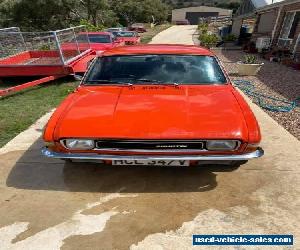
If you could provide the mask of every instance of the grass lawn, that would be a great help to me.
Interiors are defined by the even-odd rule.
[[[15,94],[11,96],[0,98],[0,147],[4,146],[9,141],[21,132],[25,130],[37,120],[46,113],[57,106],[69,93],[73,91],[78,84],[78,82],[74,82],[73,78],[66,78],[64,79],[38,86]]]

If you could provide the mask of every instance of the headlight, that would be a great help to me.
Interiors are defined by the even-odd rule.
[[[86,150],[93,149],[95,147],[94,142],[93,140],[77,139],[67,139],[63,141],[64,145],[65,146],[69,149],[82,150]]]
[[[206,146],[207,150],[216,151],[231,151],[237,148],[238,144],[238,141],[232,140],[211,140],[206,142]]]

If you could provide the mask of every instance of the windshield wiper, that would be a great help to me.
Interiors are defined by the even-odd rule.
[[[135,79],[136,81],[145,82],[153,84],[169,85],[172,85],[179,86],[179,83],[171,82],[173,83],[166,83],[158,80],[150,79],[140,78],[142,79]]]
[[[89,80],[84,83],[95,83],[110,84],[117,84],[130,86],[134,85],[132,83],[124,82],[109,80]]]

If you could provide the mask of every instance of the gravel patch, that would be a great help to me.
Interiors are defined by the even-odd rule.
[[[227,50],[214,50],[216,54],[223,63],[232,80],[239,80],[241,79],[250,81],[255,87],[257,92],[262,94],[271,96],[277,98],[283,99],[288,101],[292,101],[299,97],[300,97],[300,71],[288,67],[277,63],[261,59],[265,64],[257,76],[252,76],[240,77],[236,75],[237,71],[236,62],[241,60],[244,57],[245,53],[241,51]],[[299,140],[300,140],[300,108],[299,106],[290,112],[274,112],[265,110],[269,115],[287,130]],[[251,97],[250,98],[255,102],[255,98]],[[271,103],[276,105],[279,103]],[[283,105],[280,102],[279,105]]]

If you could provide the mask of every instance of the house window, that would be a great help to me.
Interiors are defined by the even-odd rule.
[[[295,35],[298,23],[299,23],[300,17],[300,12],[288,12],[285,17],[281,31],[280,38],[287,39],[293,39]]]
[[[298,25],[299,25],[300,17],[300,12],[296,12],[296,14],[293,21],[290,32],[289,37],[289,38],[293,39],[295,37]]]

